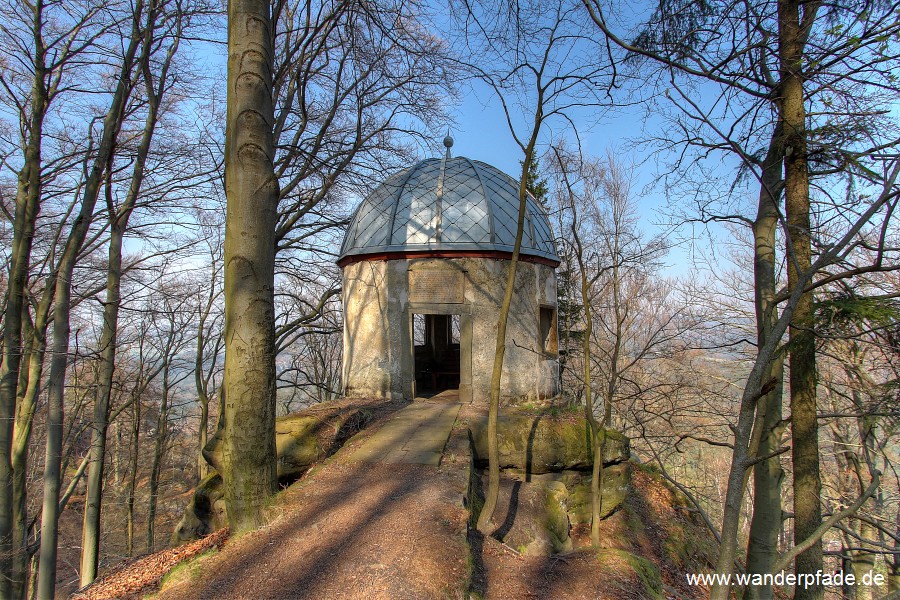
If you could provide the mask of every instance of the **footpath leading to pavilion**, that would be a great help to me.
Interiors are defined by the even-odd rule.
[[[263,599],[382,599],[465,598],[471,576],[470,553],[466,538],[468,514],[463,504],[467,483],[468,456],[454,450],[455,439],[468,440],[461,425],[453,430],[461,406],[452,395],[445,394],[428,400],[421,398],[397,411],[377,430],[364,432],[280,495],[274,510],[283,512],[272,525],[229,542],[213,556],[195,562],[163,586],[156,599],[244,598]]]
[[[418,464],[438,466],[460,409],[461,404],[442,401],[418,400],[401,410],[375,433],[356,451],[350,456],[350,460],[365,462],[377,462],[393,464]]]

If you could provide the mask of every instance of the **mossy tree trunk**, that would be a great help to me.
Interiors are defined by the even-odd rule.
[[[578,267],[581,299],[584,312],[584,329],[582,333],[583,370],[582,374],[584,413],[589,435],[592,460],[591,501],[591,540],[594,545],[599,544],[599,525],[603,497],[602,493],[604,452],[606,437],[606,429],[597,422],[594,412],[594,402],[591,372],[591,351],[593,328],[590,290],[591,286],[584,259],[585,252],[579,232],[579,210],[576,204],[572,183],[569,179],[567,162],[556,148],[556,156],[559,173],[565,183],[565,189],[562,193],[567,194],[571,213],[570,229],[574,250],[573,254]],[[609,396],[613,389],[612,382],[607,388],[606,400],[609,407]]]
[[[578,229],[577,209],[573,196],[570,192],[569,197],[572,214],[571,231],[575,247],[575,255],[580,274],[580,291],[584,309],[583,354],[583,374],[585,418],[589,428],[593,451],[593,459],[591,489],[591,540],[594,545],[599,545],[599,528],[602,500],[603,452],[606,440],[606,429],[598,424],[594,414],[593,390],[591,380],[591,340],[593,329],[593,321],[591,311],[590,286],[584,261],[584,251]]]
[[[13,538],[14,542],[13,567],[13,587],[10,597],[23,597],[29,564],[28,537],[30,535],[27,510],[28,464],[31,437],[35,415],[43,388],[41,384],[45,360],[47,336],[55,290],[55,275],[51,274],[46,281],[53,287],[45,290],[35,313],[33,324],[25,317],[22,324],[26,342],[22,357],[24,364],[20,373],[12,450],[13,490]]]
[[[14,424],[19,387],[21,359],[24,348],[22,326],[25,310],[25,295],[36,223],[40,209],[41,195],[42,129],[49,102],[46,78],[46,48],[43,37],[44,13],[42,0],[36,0],[30,7],[33,13],[32,30],[34,45],[34,72],[30,102],[31,112],[22,118],[28,125],[24,164],[18,175],[9,270],[3,319],[2,359],[0,363],[0,597],[13,597],[13,582],[20,581],[20,577],[14,573],[14,556],[21,550],[17,546],[19,536],[14,534],[14,470],[13,460]]]
[[[226,394],[224,406],[223,477],[229,524],[233,533],[238,534],[254,529],[265,522],[264,507],[277,488],[274,420],[275,406],[274,266],[275,252],[275,232],[279,186],[274,171],[272,72],[274,31],[268,0],[230,0],[228,7],[228,57],[225,177],[227,204],[224,256],[225,278],[225,367],[223,384]]]
[[[784,134],[785,204],[788,284],[792,290],[805,285],[803,276],[810,271],[812,264],[808,159],[803,69],[803,50],[806,33],[815,18],[818,2],[804,4],[799,0],[781,0],[778,5],[780,78],[780,119]],[[814,533],[821,523],[821,481],[818,450],[817,391],[815,321],[812,291],[801,295],[794,312],[789,331],[790,389],[794,507],[794,545],[798,546]],[[797,574],[814,574],[823,568],[822,543],[818,540],[810,548],[797,556],[794,567]],[[819,585],[797,586],[793,597],[798,600],[821,599],[825,590]]]

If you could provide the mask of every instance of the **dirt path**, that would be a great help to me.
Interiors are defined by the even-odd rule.
[[[416,401],[398,412],[351,455],[350,459],[355,461],[400,464],[419,464],[439,466],[443,452],[460,409],[460,405],[455,403]]]
[[[290,598],[429,598],[458,597],[467,584],[465,529],[466,514],[461,505],[462,488],[447,473],[430,466],[334,462],[284,493],[285,513],[270,527],[227,544],[215,559],[183,574],[184,581],[159,594],[160,599],[227,598],[281,599]]]
[[[469,583],[466,518],[463,502],[467,481],[462,457],[446,460],[443,468],[437,466],[459,410],[459,404],[417,402],[402,409],[375,433],[341,450],[330,461],[281,494],[276,507],[283,512],[270,527],[227,544],[213,560],[204,559],[181,571],[181,582],[166,586],[159,599],[253,598],[260,599],[346,598],[403,599],[462,597]]]

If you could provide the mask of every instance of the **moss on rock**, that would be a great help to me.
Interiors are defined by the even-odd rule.
[[[630,470],[629,462],[604,467],[601,509],[601,518],[605,518],[618,509],[624,502],[629,492]],[[591,523],[592,504],[591,477],[583,477],[580,481],[574,484],[571,488],[568,501],[569,518],[573,524],[587,524]]]
[[[277,418],[275,423],[277,464],[277,476],[282,485],[288,484],[298,479],[315,463],[335,452],[353,435],[362,429],[371,421],[372,413],[364,409],[338,410],[325,416],[299,413]],[[181,520],[172,535],[171,544],[177,544],[197,539],[227,524],[223,495],[222,479],[217,471],[221,468],[222,434],[220,429],[203,450],[204,457],[214,470],[198,484]]]
[[[569,534],[570,528],[570,520],[566,509],[566,505],[569,493],[565,485],[561,482],[548,482],[545,486],[545,500],[546,528],[553,553],[571,552],[573,545]]]
[[[324,427],[333,427],[317,416],[298,414],[276,418],[276,431],[277,473],[279,480],[299,476],[313,463],[323,457],[325,453],[318,440],[318,433]],[[221,469],[222,433],[220,429],[203,450],[204,457],[211,466],[217,470]]]
[[[172,535],[171,542],[174,545],[201,538],[218,529],[225,526],[227,520],[224,505],[222,479],[218,473],[213,471],[198,484],[181,520],[176,527]]]
[[[498,417],[498,440],[501,468],[537,474],[570,470],[589,470],[593,464],[587,422],[583,419],[560,419],[547,415],[506,414]],[[628,460],[630,452],[628,438],[616,431],[608,430],[604,464],[615,464]],[[487,416],[471,422],[476,463],[482,466],[487,463]]]
[[[597,551],[597,557],[601,564],[623,570],[631,572],[631,578],[639,581],[643,589],[642,597],[652,600],[663,600],[663,584],[660,572],[655,565],[646,559],[626,551],[617,549],[602,549]],[[621,574],[628,576],[629,572]]]

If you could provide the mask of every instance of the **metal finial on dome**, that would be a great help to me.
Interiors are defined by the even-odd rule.
[[[453,139],[450,135],[448,130],[448,135],[444,138],[443,143],[446,148],[446,158],[450,159],[451,155],[451,149],[454,143]]]

